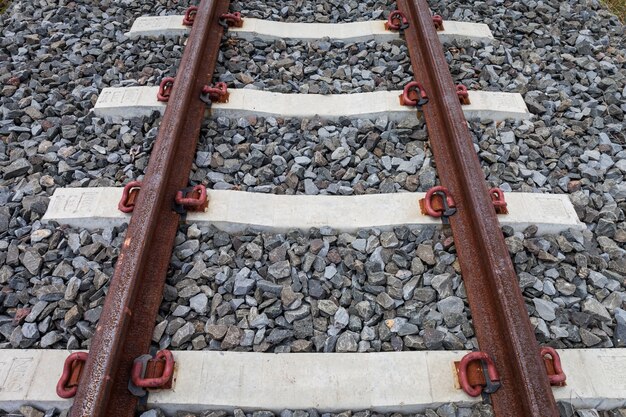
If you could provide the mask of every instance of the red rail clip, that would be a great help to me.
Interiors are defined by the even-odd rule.
[[[125,213],[131,213],[134,209],[136,199],[141,187],[141,181],[132,181],[124,186],[123,193],[120,201],[118,204],[118,209]]]
[[[464,356],[457,367],[458,379],[462,389],[469,395],[473,397],[477,397],[483,392],[490,394],[495,392],[500,386],[500,377],[493,361],[487,353],[478,351],[476,352],[471,352]],[[481,365],[481,369],[485,377],[486,382],[485,386],[470,383],[468,373],[468,368],[470,363],[476,361],[480,361]]]
[[[224,25],[226,25],[226,27],[236,27],[241,28],[243,25],[243,20],[240,12],[235,12],[233,13],[226,13],[221,15],[220,18],[220,23]]]
[[[415,81],[411,81],[404,87],[402,95],[400,97],[400,101],[401,105],[408,106],[413,106],[420,107],[428,103],[428,97],[424,88],[421,83]]]
[[[194,211],[199,212],[203,211],[207,208],[208,204],[207,191],[205,186],[201,184],[190,188],[178,191],[175,198],[176,204],[185,211]]]
[[[159,90],[157,94],[157,100],[162,102],[166,102],[168,101],[175,81],[175,77],[166,77],[161,80],[159,87]]]
[[[432,15],[432,20],[437,31],[444,31],[443,20],[443,18],[439,15],[434,15],[433,17]]]
[[[401,31],[407,29],[409,26],[409,22],[407,18],[404,13],[398,10],[393,10],[390,14],[386,23],[385,24],[385,29],[388,30]]]
[[[182,24],[186,26],[192,26],[194,22],[195,18],[196,15],[198,11],[198,7],[196,6],[191,6],[186,9]]]
[[[437,218],[442,217],[442,220],[446,225],[448,222],[447,218],[456,213],[455,203],[448,189],[442,186],[435,186],[428,190],[424,198],[419,201],[421,212],[426,215]]]
[[[500,188],[494,187],[489,190],[490,196],[491,196],[493,205],[497,214],[508,214],[507,204],[505,200],[504,192]]]
[[[540,353],[544,361],[549,380],[551,385],[556,386],[565,386],[566,376],[562,368],[560,357],[556,350],[551,347],[541,347]],[[551,356],[547,359],[546,355]]]
[[[223,103],[227,102],[229,97],[229,93],[227,88],[227,84],[224,82],[218,82],[213,85],[214,86],[206,85],[202,88],[202,95],[208,96],[209,101]]]
[[[81,373],[88,356],[87,352],[75,352],[68,356],[65,361],[62,374],[56,386],[56,392],[58,396],[65,399],[74,397],[76,394]]]
[[[150,360],[146,366],[145,371],[141,357],[134,361],[131,373],[131,381],[136,387],[145,388],[165,388],[172,380],[175,362],[171,351],[167,350],[162,350],[157,353],[155,358]],[[157,377],[151,377],[147,375],[150,362],[154,363],[161,362],[164,366],[161,375]]]
[[[456,87],[457,96],[459,97],[459,100],[462,105],[470,105],[469,94],[466,86],[459,83]]]

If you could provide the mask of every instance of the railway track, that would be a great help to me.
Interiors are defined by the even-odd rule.
[[[491,42],[493,36],[466,34],[463,25],[434,19],[425,0],[401,0],[383,30],[385,21],[344,25],[321,24],[299,29],[297,23],[274,24],[229,13],[229,1],[205,0],[187,14],[187,25],[175,24],[177,17],[138,21],[128,36],[188,36],[176,77],[156,88],[134,87],[103,90],[95,105],[94,115],[116,121],[128,115],[135,117],[163,112],[160,128],[151,149],[134,146],[132,159],[149,149],[149,160],[141,180],[122,189],[56,189],[43,221],[116,231],[128,220],[128,228],[119,235],[119,255],[102,305],[95,304],[97,327],[89,342],[89,353],[67,362],[59,392],[74,399],[69,416],[131,416],[148,403],[169,410],[245,407],[249,409],[318,408],[329,410],[358,409],[364,401],[374,409],[411,412],[448,402],[466,402],[481,395],[497,416],[558,416],[556,399],[583,406],[604,403],[603,408],[623,407],[624,378],[606,363],[623,366],[626,357],[620,349],[591,352],[562,351],[564,372],[560,370],[557,351],[541,349],[536,337],[538,322],[529,317],[519,281],[534,277],[520,274],[510,255],[517,236],[534,237],[535,233],[568,233],[582,244],[586,233],[570,201],[557,196],[513,195],[505,205],[502,191],[490,189],[465,117],[526,120],[531,117],[522,98],[515,110],[507,107],[521,98],[467,90],[454,84],[438,33],[450,29],[447,36]],[[428,141],[409,161],[386,161],[381,149],[377,156],[383,165],[395,166],[426,193],[400,193],[389,197],[365,195],[339,187],[334,192],[345,196],[268,196],[218,188],[224,177],[216,176],[214,189],[205,190],[200,161],[210,155],[209,167],[225,166],[235,153],[208,144],[222,156],[195,150],[207,109],[226,130],[230,127],[227,117],[238,118],[238,125],[255,123],[259,114],[278,125],[276,118],[330,119],[344,128],[339,136],[321,126],[318,133],[322,146],[313,154],[294,157],[306,178],[310,161],[336,161],[345,168],[355,161],[342,134],[349,133],[350,119],[375,121],[362,130],[391,122]],[[372,91],[340,96],[292,96],[249,89],[227,90],[209,75],[215,73],[224,31],[244,41],[294,39],[303,31],[305,41],[327,42],[327,34],[347,42],[405,40],[414,80],[398,92]],[[256,396],[227,384],[206,398],[207,390],[193,391],[198,380],[220,385],[215,371],[192,372],[195,363],[210,370],[223,358],[229,371],[219,375],[232,378],[233,368],[244,374],[262,360],[263,354],[201,355],[155,349],[157,344],[183,347],[199,330],[211,336],[213,346],[203,337],[193,339],[194,348],[255,347],[261,352],[299,332],[289,350],[362,351],[353,334],[359,329],[364,343],[363,326],[376,316],[378,334],[388,327],[387,349],[444,347],[475,352],[395,354],[371,353],[346,356],[345,375],[327,378],[328,370],[340,366],[335,359],[318,359],[314,354],[271,362],[264,368],[280,386],[282,370],[298,381],[314,375],[320,392],[307,399],[302,385],[284,387],[288,398],[272,398],[273,390]],[[410,387],[431,393],[423,397],[412,392],[378,393],[381,384],[359,384],[361,394],[326,400],[343,387],[366,378],[357,368],[391,380],[390,387],[405,383],[406,376],[391,377],[373,363],[379,360],[400,367],[411,362],[417,369],[430,369]],[[210,310],[213,318],[193,324],[164,319],[164,315],[180,316],[179,307],[163,312],[172,291],[184,292],[198,318]],[[439,240],[439,248],[454,254],[443,269],[437,264],[426,277],[435,291],[416,294],[420,276],[436,262],[428,243]],[[61,360],[38,352],[16,353],[10,361],[30,364],[24,375]],[[417,297],[422,305],[436,297],[439,317],[406,307],[408,320],[387,311]],[[308,331],[303,320],[312,310],[332,318],[327,331],[330,338],[306,340],[321,324],[313,321]],[[582,300],[582,310],[599,322],[611,321],[607,307],[593,298]],[[461,332],[437,341],[436,326],[427,325],[418,337],[418,324],[443,322]],[[253,259],[233,274],[228,266],[232,259],[224,247],[249,255]],[[186,266],[169,258],[185,259],[197,252],[203,236],[216,246]],[[63,405],[49,397],[50,385],[46,383],[24,400]],[[264,341],[266,323],[276,302],[286,311]],[[354,307],[351,296],[339,290],[345,280],[366,289]],[[557,304],[542,299],[533,305],[543,320],[554,314]],[[265,373],[253,372],[241,386],[256,391]],[[548,262],[559,261],[538,239],[536,252]],[[197,286],[190,277],[213,279],[226,287]],[[611,263],[624,250],[604,240]],[[302,182],[307,195],[319,191],[312,175]],[[624,284],[614,272],[603,286],[618,289]],[[617,316],[625,298],[611,295],[612,313]],[[460,316],[467,308],[459,296],[466,297],[473,322],[462,323]],[[309,271],[328,285],[315,287],[306,282]],[[314,256],[299,258],[307,249],[297,249],[298,242],[306,241]],[[423,168],[431,158],[436,165],[437,179]],[[396,250],[416,251],[409,263]],[[612,329],[614,344],[620,346],[620,328]],[[347,176],[347,169],[334,168],[335,179]],[[347,246],[366,254],[355,261]],[[324,141],[332,143],[330,155],[322,155]],[[360,318],[352,320],[344,306],[356,310]],[[236,311],[243,303],[251,307],[244,316]],[[269,251],[267,267],[256,263]],[[110,197],[122,195],[117,211]],[[591,381],[595,389],[584,392],[585,381]],[[243,318],[246,323],[243,331],[234,325]],[[317,300],[304,305],[303,295]],[[181,219],[192,224],[179,229]],[[434,229],[440,221],[451,226]],[[145,397],[147,388],[159,390]],[[365,351],[377,345],[365,343]]]

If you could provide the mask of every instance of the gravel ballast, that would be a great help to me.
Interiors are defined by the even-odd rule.
[[[228,83],[230,87],[239,88],[249,86],[258,89],[283,93],[337,94],[346,93],[358,93],[382,90],[399,90],[412,79],[408,50],[403,39],[398,39],[389,43],[379,43],[375,41],[352,43],[324,39],[312,42],[276,40],[278,41],[244,40],[228,34],[222,45],[220,57],[216,73],[220,80]]]
[[[390,413],[380,413],[369,410],[346,410],[340,413],[324,413],[314,409],[302,410],[284,410],[278,413],[265,410],[245,411],[237,408],[233,411],[209,410],[199,413],[193,413],[185,411],[180,411],[174,414],[167,414],[158,408],[152,408],[139,414],[138,417],[494,417],[492,406],[485,404],[477,404],[473,406],[465,406],[452,403],[442,405],[435,409],[428,409],[421,413],[412,414]],[[593,409],[574,409],[566,403],[559,403],[559,409],[561,417],[626,417],[626,409],[617,409],[600,411]],[[11,413],[10,417],[67,417],[67,411],[48,410],[44,412],[30,406],[20,408],[21,414]]]
[[[567,193],[589,231],[540,237],[504,231],[539,342],[557,347],[626,347],[625,281],[626,135],[624,124],[626,81],[624,28],[595,2],[539,2],[530,4],[490,1],[464,5],[454,2],[434,2],[430,5],[446,19],[488,23],[496,39],[490,47],[458,42],[444,46],[455,80],[475,89],[521,92],[535,120],[518,123],[471,120],[470,126],[488,183],[508,191]],[[184,5],[168,2],[140,6],[133,1],[92,4],[43,2],[37,6],[18,1],[1,17],[0,66],[0,151],[0,347],[88,347],[124,230],[97,232],[40,226],[39,221],[56,186],[119,186],[143,174],[159,121],[158,117],[105,123],[89,113],[99,91],[105,86],[156,85],[164,74],[173,76],[185,39],[128,41],[123,35],[135,18],[144,14],[183,13]],[[400,229],[388,236],[373,230],[351,235],[317,231],[276,236],[251,232],[237,237],[191,226],[180,231],[155,338],[160,347],[260,351],[360,351],[473,348],[475,342],[452,242],[433,230],[418,234]],[[423,124],[397,125],[386,120],[336,122],[249,118],[206,122],[191,179],[214,188],[290,194],[352,194],[425,190],[437,182]],[[324,40],[315,43],[226,41],[216,74],[232,86],[296,93],[347,93],[400,88],[411,76],[404,42],[340,44]],[[233,9],[272,20],[349,21],[382,18],[394,7],[375,2],[330,2],[320,7],[310,2],[280,2],[258,15],[262,2],[233,2]],[[381,256],[381,272],[366,269]],[[305,269],[307,254],[313,263]]]
[[[418,120],[395,123],[384,117],[372,121],[359,119],[335,123],[323,122],[316,118],[291,120],[270,117],[266,118],[249,117],[238,119],[219,118],[209,122],[199,144],[191,180],[205,183],[212,188],[283,194],[355,194],[425,190],[435,185],[436,177],[423,123]]]

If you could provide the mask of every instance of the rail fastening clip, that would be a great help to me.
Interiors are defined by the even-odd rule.
[[[507,204],[505,200],[504,192],[500,188],[494,187],[489,190],[493,205],[497,214],[508,214]]]
[[[130,392],[137,396],[141,396],[145,395],[147,389],[169,389],[172,385],[175,363],[172,352],[168,350],[162,350],[156,353],[154,358],[150,355],[143,355],[137,358],[133,363],[129,385]]]
[[[195,186],[186,188],[177,192],[175,199],[174,211],[183,215],[190,211],[195,212],[204,212],[208,206],[208,199],[206,187],[201,184]]]
[[[406,84],[400,97],[400,104],[406,106],[413,106],[420,110],[422,106],[426,105],[429,101],[427,94],[425,89],[421,83],[417,81],[412,81]]]
[[[161,80],[158,91],[157,96],[157,100],[163,102],[167,102],[169,99],[175,81],[175,77],[166,77]]]
[[[497,391],[501,387],[499,373],[496,368],[495,364],[491,358],[486,352],[476,351],[466,354],[457,365],[458,379],[462,389],[470,396],[476,397],[482,394],[491,394]],[[480,368],[485,380],[485,386],[477,384],[470,383],[470,375],[469,367],[472,362],[480,364]],[[477,372],[475,368],[474,373]]]
[[[78,385],[81,373],[88,356],[88,352],[74,352],[67,357],[64,363],[62,374],[56,386],[56,392],[59,397],[66,399],[74,397],[78,389]]]
[[[561,387],[566,385],[566,376],[562,368],[560,357],[556,350],[554,348],[546,346],[541,348],[540,354],[544,361],[545,366],[549,381],[552,386],[557,386]],[[545,356],[551,356],[549,358]]]
[[[203,86],[200,96],[200,100],[206,104],[210,108],[213,102],[224,103],[228,102],[229,96],[227,85],[225,82],[218,82],[213,85],[207,85]]]
[[[196,6],[192,6],[188,7],[183,18],[182,24],[186,26],[192,26],[193,24],[198,11],[198,7]]]
[[[424,198],[419,201],[421,212],[432,217],[442,218],[442,224],[449,224],[449,217],[455,214],[457,210],[454,200],[447,188],[442,186],[435,186],[428,190]]]
[[[123,191],[122,196],[118,204],[118,209],[125,213],[131,213],[134,209],[136,200],[142,184],[140,181],[132,181],[125,185]]]
[[[471,104],[470,102],[468,90],[466,86],[461,84],[457,84],[456,87],[457,96],[459,97],[459,100],[462,105],[467,105]]]
[[[432,20],[437,31],[444,31],[443,19],[442,16],[438,15],[433,15],[432,18]]]
[[[408,19],[404,13],[399,10],[395,10],[390,13],[387,21],[385,24],[385,30],[402,31],[409,27],[409,23]]]
[[[226,13],[221,15],[219,20],[219,24],[227,31],[230,27],[235,27],[239,28],[243,27],[243,20],[240,12],[235,12],[233,13]]]

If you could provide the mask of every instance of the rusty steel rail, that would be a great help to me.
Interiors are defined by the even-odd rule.
[[[408,19],[410,25],[404,31],[416,80],[422,83],[430,100],[423,108],[430,142],[441,183],[450,190],[456,204],[457,213],[450,217],[450,221],[480,349],[492,357],[500,374],[502,386],[491,397],[496,415],[511,417],[559,417],[558,410],[522,296],[515,271],[505,244],[487,186],[442,48],[437,36],[427,0],[398,0],[398,6]]]
[[[223,31],[219,23],[220,16],[228,11],[230,0],[202,0],[179,67],[175,85],[161,124],[137,201],[115,269],[99,322],[92,340],[87,362],[81,376],[77,394],[70,413],[70,417],[130,417],[135,415],[138,399],[129,392],[128,384],[134,359],[149,351],[157,311],[162,301],[162,294],[174,240],[179,224],[179,215],[172,210],[176,193],[187,185],[206,105],[200,98],[201,89],[212,77]]]

